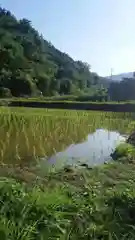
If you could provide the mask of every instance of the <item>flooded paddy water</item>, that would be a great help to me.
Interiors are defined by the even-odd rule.
[[[93,166],[107,162],[111,160],[111,155],[114,151],[115,149],[120,143],[125,141],[125,137],[114,131],[110,131],[103,129],[97,129],[94,133],[88,134],[86,140],[80,143],[69,145],[64,151],[60,152],[57,153],[50,158],[47,162],[47,166],[50,167],[60,168],[68,165],[75,166],[79,165],[80,166]],[[44,157],[42,160],[44,161]]]

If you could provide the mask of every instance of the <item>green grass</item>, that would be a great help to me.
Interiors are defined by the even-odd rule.
[[[58,239],[71,239],[76,240],[89,239],[94,240],[101,239],[105,240],[112,239],[125,239],[134,240],[135,230],[135,220],[134,216],[135,212],[135,166],[134,162],[130,163],[127,160],[126,163],[118,161],[101,167],[97,167],[92,170],[79,170],[75,169],[72,171],[67,173],[63,170],[54,174],[50,174],[33,185],[33,181],[26,184],[23,180],[19,182],[14,173],[11,178],[0,178],[0,239],[10,239],[27,240],[31,239],[35,240]]]
[[[122,143],[118,145],[112,155],[112,158],[115,160],[122,159],[126,160],[125,159],[127,160],[128,158],[128,161],[132,160],[132,157],[135,157],[135,149],[133,145],[126,143]]]

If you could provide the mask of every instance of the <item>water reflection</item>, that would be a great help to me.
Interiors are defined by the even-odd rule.
[[[61,168],[65,166],[66,165],[80,165],[85,163],[89,166],[93,166],[99,164],[101,164],[112,159],[110,158],[111,153],[115,150],[116,146],[121,142],[125,141],[125,137],[120,135],[118,132],[110,131],[102,129],[97,129],[93,134],[89,134],[86,141],[83,142],[78,144],[73,144],[66,148],[63,152],[59,152],[54,155],[47,161],[47,165],[50,166],[55,166],[55,168]]]

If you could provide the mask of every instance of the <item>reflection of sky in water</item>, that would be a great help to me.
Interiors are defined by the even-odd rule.
[[[93,134],[89,134],[86,141],[78,144],[73,144],[65,149],[65,151],[57,153],[48,160],[49,165],[55,165],[55,167],[61,168],[62,166],[71,164],[72,165],[77,164],[86,163],[91,166],[94,165],[102,163],[111,159],[110,154],[114,151],[116,147],[119,143],[120,142],[125,140],[124,136],[123,138],[118,132],[107,131],[109,130],[98,129]]]

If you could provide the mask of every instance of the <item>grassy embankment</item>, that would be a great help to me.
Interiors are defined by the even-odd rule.
[[[0,180],[0,239],[16,239],[21,240],[38,239],[42,240],[43,239],[96,239],[134,239],[135,231],[135,220],[134,216],[135,212],[135,163],[130,156],[130,161],[125,158],[124,162],[120,160],[101,167],[97,167],[92,170],[72,170],[68,172],[63,171],[47,175],[43,178],[39,176],[37,177],[37,173],[29,173],[29,177],[27,172],[23,171],[24,176],[28,176],[23,179],[27,179],[27,183],[18,182],[23,172],[17,173],[13,172],[6,178]]]
[[[33,109],[1,108],[0,117],[1,152],[0,185],[0,239],[23,240],[36,239],[34,240],[58,239],[62,240],[73,239],[77,240],[88,239],[128,239],[133,240],[135,233],[135,220],[134,216],[135,212],[135,170],[134,149],[130,147],[120,147],[118,151],[119,159],[108,164],[90,170],[86,169],[64,169],[58,172],[43,173],[42,171],[29,161],[23,162],[26,155],[32,160],[36,160],[38,156],[42,156],[42,154],[51,154],[59,148],[63,148],[63,144],[67,145],[85,138],[88,132],[93,132],[96,128],[105,127],[113,130],[116,129],[123,133],[132,131],[135,125],[134,118],[134,114],[121,113],[117,114],[111,113],[66,111],[62,111]],[[55,150],[48,148],[52,144]]]

